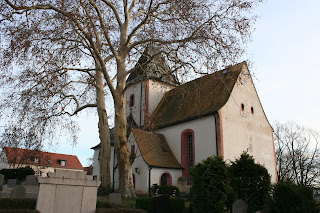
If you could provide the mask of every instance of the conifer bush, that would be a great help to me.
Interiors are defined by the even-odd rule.
[[[230,183],[227,164],[226,165],[221,156],[213,156],[204,160],[193,168],[191,172],[192,178],[194,184],[192,188],[192,209],[194,213],[209,213],[213,212],[218,213],[224,213],[227,199],[227,195],[230,190]]]

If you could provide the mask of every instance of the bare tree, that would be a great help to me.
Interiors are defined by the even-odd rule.
[[[319,137],[319,133],[315,130],[309,129],[299,125],[294,122],[288,122],[283,124],[278,122],[274,123],[274,135],[276,155],[277,165],[277,172],[279,180],[284,180],[288,179],[293,181],[297,183],[297,184],[311,186],[315,184],[319,183],[320,167]]]
[[[125,103],[126,76],[137,69],[135,65],[147,46],[151,46],[157,50],[144,64],[148,63],[159,54],[163,55],[171,67],[169,72],[179,75],[193,71],[202,74],[210,73],[227,64],[233,63],[243,54],[245,42],[249,39],[255,17],[250,13],[261,0],[188,0],[184,1],[176,0],[133,0],[129,1],[105,0],[5,0],[0,3],[1,11],[1,30],[6,42],[2,51],[2,69],[7,71],[0,74],[5,86],[11,85],[9,97],[20,102],[6,103],[2,106],[9,106],[15,112],[24,112],[21,119],[32,117],[38,119],[26,120],[41,128],[43,133],[60,124],[62,119],[67,127],[74,122],[69,118],[87,108],[94,107],[98,108],[100,140],[101,138],[100,167],[105,173],[101,174],[103,185],[109,185],[110,179],[108,164],[110,157],[110,147],[108,122],[106,112],[104,87],[106,85],[113,99],[115,118],[115,143],[120,179],[119,190],[123,196],[134,196],[131,170],[130,153],[127,146]],[[23,68],[17,73],[11,73],[8,68],[12,68],[12,64],[16,64]]]

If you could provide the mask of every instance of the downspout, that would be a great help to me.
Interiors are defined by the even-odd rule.
[[[148,179],[149,177],[148,183],[149,193],[149,197],[151,197],[151,173],[152,167],[149,167],[149,175]]]
[[[219,144],[218,137],[219,132],[218,134],[219,129],[217,123],[218,125],[217,121],[219,114],[215,112],[214,114],[215,122],[215,127],[216,135],[215,133],[216,139],[216,154],[218,157],[219,153],[219,147],[218,142]]]
[[[112,188],[112,192],[114,192],[115,178],[115,170],[116,172],[115,163],[115,148],[114,146],[113,160],[113,179]]]

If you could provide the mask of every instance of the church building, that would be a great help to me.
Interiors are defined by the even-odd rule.
[[[214,155],[222,156],[225,161],[233,161],[246,151],[253,156],[256,162],[266,167],[271,177],[272,182],[276,182],[277,178],[273,131],[261,104],[246,62],[240,63],[209,75],[204,76],[180,85],[161,55],[154,57],[151,62],[143,66],[139,66],[151,57],[146,51],[137,64],[138,69],[129,75],[127,82],[126,98],[127,98],[126,114],[128,122],[128,145],[131,153],[135,158],[132,169],[135,190],[137,194],[148,194],[152,184],[177,186],[177,179],[182,176],[187,179],[187,183],[191,186],[190,171],[193,166],[205,159]],[[111,172],[114,189],[118,187],[118,177],[117,169],[113,169],[116,165],[115,153],[112,146],[111,160]],[[94,156],[93,175],[99,178],[99,164],[98,159],[100,146],[98,145],[92,148],[95,152]]]

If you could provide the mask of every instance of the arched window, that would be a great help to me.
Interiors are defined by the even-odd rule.
[[[163,173],[160,177],[160,185],[163,186],[171,186],[172,184],[172,178],[169,172],[167,172]]]
[[[194,135],[194,131],[190,129],[186,129],[188,130],[184,130],[181,135],[181,165],[182,165],[184,169],[182,173],[184,173],[182,175],[187,178],[187,180],[188,184],[192,184],[192,182],[190,178],[190,172],[193,167],[195,164],[195,151]]]
[[[129,107],[133,107],[134,105],[134,94],[131,94],[130,96],[129,103]]]

